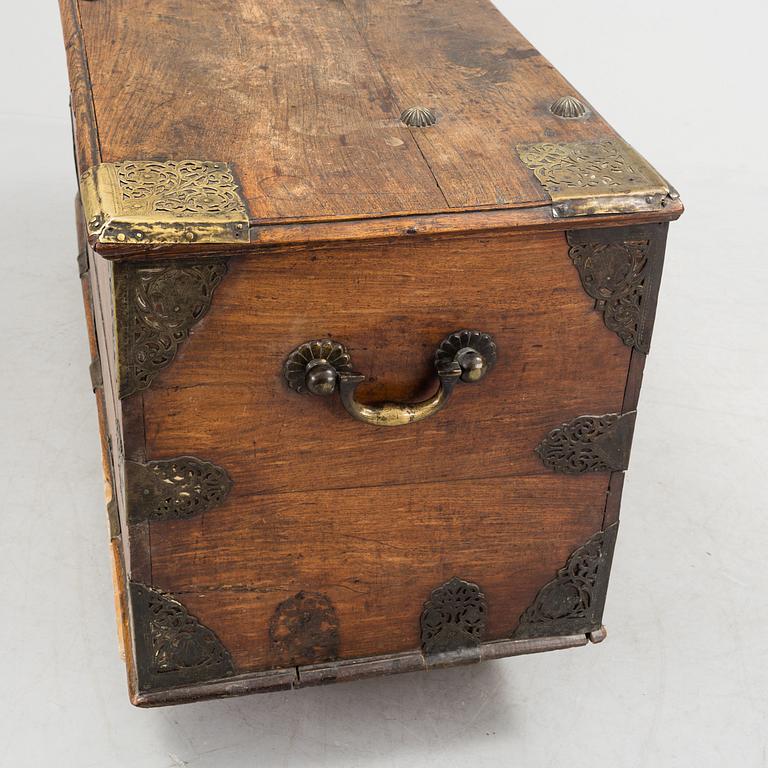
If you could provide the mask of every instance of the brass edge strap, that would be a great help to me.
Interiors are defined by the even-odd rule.
[[[89,365],[89,372],[92,388],[94,391],[103,386],[103,376],[100,357],[96,357]]]
[[[203,160],[175,160],[163,161],[129,160],[118,163],[101,163],[85,171],[79,179],[88,235],[98,243],[150,245],[175,244],[247,243],[250,239],[248,212],[231,165],[223,162]]]
[[[433,669],[475,663],[481,661],[584,646],[588,643],[587,634],[577,634],[569,636],[518,640],[500,640],[481,643],[477,646],[436,654],[409,652],[378,657],[347,660],[325,664],[298,667],[299,687],[303,687],[361,679],[367,677]]]

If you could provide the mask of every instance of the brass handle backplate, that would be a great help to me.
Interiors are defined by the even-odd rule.
[[[442,341],[435,354],[434,363],[439,382],[436,393],[425,400],[414,403],[385,403],[364,404],[355,399],[355,390],[365,379],[364,375],[353,372],[350,356],[343,344],[327,339],[306,342],[291,352],[284,365],[284,375],[290,387],[297,392],[325,396],[333,394],[337,387],[345,409],[356,419],[376,426],[399,426],[422,420],[436,413],[445,407],[458,381],[473,383],[480,381],[493,366],[496,360],[496,346],[491,336],[480,331],[462,330],[451,334]]]

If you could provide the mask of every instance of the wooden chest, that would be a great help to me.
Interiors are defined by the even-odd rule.
[[[668,226],[683,210],[676,193],[486,0],[237,0],[190,2],[179,0],[60,0],[70,76],[78,177],[79,254],[100,419],[118,610],[132,702],[149,705],[288,688],[583,645],[603,639],[602,616],[645,356],[649,349]]]

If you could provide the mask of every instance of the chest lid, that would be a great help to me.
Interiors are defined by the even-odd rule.
[[[60,0],[68,51],[79,173],[91,241],[108,255],[179,244],[265,243],[277,227],[295,239],[309,238],[306,227],[315,224],[316,239],[340,239],[350,224],[368,221],[367,231],[378,236],[408,231],[407,221],[420,216],[420,232],[450,227],[479,228],[495,221],[511,226],[548,226],[557,218],[654,213],[654,220],[675,218],[682,210],[673,190],[487,0],[405,2],[397,0],[230,0],[226,3],[125,0]]]

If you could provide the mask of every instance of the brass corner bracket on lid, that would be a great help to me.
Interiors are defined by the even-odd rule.
[[[192,160],[168,161],[136,161],[102,163],[84,172],[80,180],[80,190],[88,235],[100,243],[121,244],[148,244],[237,243],[249,241],[249,216],[231,165],[223,162]]]
[[[613,138],[592,142],[519,144],[516,148],[521,161],[530,169],[552,199],[552,213],[555,218],[659,210],[677,195],[675,191],[634,149],[619,138]]]

